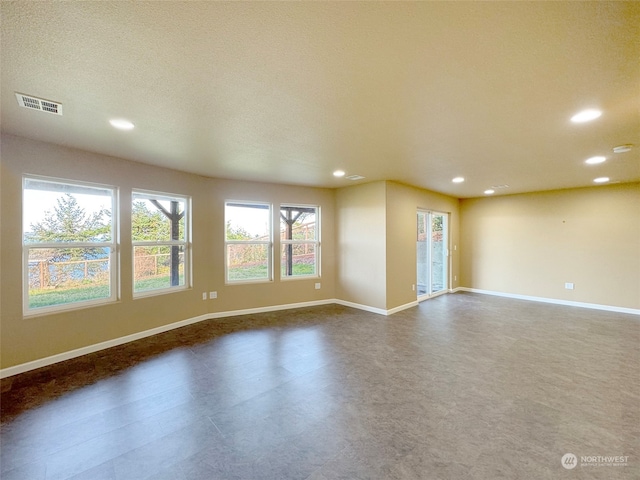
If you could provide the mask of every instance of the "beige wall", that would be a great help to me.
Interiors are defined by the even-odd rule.
[[[154,167],[6,135],[2,137],[0,219],[1,223],[0,284],[1,351],[0,368],[5,368],[209,313],[322,300],[335,298],[335,194],[334,190],[220,180]],[[117,303],[54,314],[23,318],[22,311],[21,188],[22,177],[25,173],[118,186],[121,205],[120,231],[121,241],[121,297]],[[224,205],[225,199],[267,201],[276,207],[281,203],[300,203],[320,206],[322,214],[321,279],[278,281],[279,256],[275,256],[276,280],[270,283],[225,286],[224,281]],[[130,223],[130,201],[132,188],[138,188],[191,196],[193,208],[193,288],[164,295],[132,299]],[[218,300],[202,300],[202,291],[218,291]],[[319,291],[313,287],[319,280],[322,286]]]
[[[459,260],[457,246],[459,242],[459,201],[455,198],[421,189],[393,182],[387,182],[386,217],[386,234],[387,310],[412,302],[416,300],[416,292],[412,288],[416,283],[416,251],[417,221],[416,214],[418,209],[449,213],[450,282],[451,288],[457,288],[459,279]]]
[[[437,211],[450,214],[450,243],[457,246],[459,235],[459,224],[458,199],[391,181],[382,181],[338,189],[336,202],[338,219],[337,227],[339,260],[337,290],[340,299],[385,310],[390,310],[416,301],[416,291],[412,288],[416,283],[416,213],[419,208]],[[451,276],[459,276],[457,249],[451,253]],[[458,286],[455,280],[453,287]]]
[[[380,309],[386,309],[386,264],[385,260],[386,240],[385,220],[386,184],[382,181],[337,189],[336,197],[337,221],[337,246],[338,256],[337,279],[337,297],[343,300]]]
[[[640,183],[626,184],[466,200],[461,200],[461,286],[492,291],[636,309],[640,308]],[[564,282],[574,282],[575,290],[565,290]]]
[[[640,183],[487,198],[461,200],[386,180],[333,190],[213,179],[5,135],[2,139],[0,170],[0,299],[1,343],[0,368],[5,368],[211,313],[337,299],[387,311],[414,302],[417,296],[412,287],[416,282],[416,210],[421,209],[450,213],[451,285],[501,292],[640,309]],[[54,314],[22,318],[21,182],[23,174],[34,174],[118,186],[121,205],[120,229],[121,293],[117,303]],[[275,256],[276,281],[262,284],[224,285],[224,200],[266,201],[277,207],[281,203],[319,204],[322,214],[321,278],[279,281],[279,255]],[[137,299],[132,298],[130,223],[130,195],[133,187],[191,196],[193,207],[193,287],[188,290]],[[202,301],[202,291],[217,291],[219,299]],[[564,282],[575,282],[574,291],[564,289]],[[323,287],[318,291],[313,286],[318,280]]]

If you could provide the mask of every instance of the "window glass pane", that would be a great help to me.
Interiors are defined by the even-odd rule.
[[[185,285],[184,264],[184,250],[183,246],[134,246],[134,292],[139,292]],[[175,271],[170,267],[174,261],[177,266]]]
[[[186,222],[185,215],[185,199],[162,199],[150,198],[141,194],[134,194],[132,206],[132,239],[134,242],[139,241],[167,241],[174,240],[185,241],[186,235],[185,226]]]
[[[227,247],[227,277],[229,281],[254,280],[269,280],[269,253],[270,246],[266,244],[229,244]]]
[[[28,259],[28,308],[39,308],[92,300],[109,298],[111,294],[110,289],[110,248],[29,248]]]
[[[417,217],[417,231],[418,241],[425,241],[426,237],[426,219],[428,215],[429,214],[425,213],[418,212]]]
[[[112,221],[113,217],[112,206],[113,192],[108,189],[57,183],[32,179],[25,179],[23,195],[23,238],[25,243],[89,242],[110,242],[112,238]]]
[[[317,209],[314,207],[302,207],[282,206],[280,213],[280,238],[283,240],[310,240],[315,241],[317,237],[316,226],[316,215]]]
[[[175,287],[184,287],[188,283],[185,271],[187,259],[185,255],[188,250],[188,202],[186,198],[167,194],[150,192],[134,191],[132,197],[132,237],[134,257],[134,293],[138,293]],[[153,242],[155,245],[141,245],[140,242]]]
[[[312,243],[298,243],[282,245],[281,268],[281,273],[283,277],[290,276],[294,276],[317,275],[316,268],[316,245]]]
[[[227,203],[225,207],[226,231],[226,240],[247,240],[270,241],[270,209],[269,205],[263,204],[243,204]]]

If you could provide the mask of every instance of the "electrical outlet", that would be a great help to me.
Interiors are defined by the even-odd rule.
[[[213,291],[209,292],[209,299],[216,299],[217,297],[217,291]]]
[[[202,294],[202,300],[207,300],[207,294],[208,293],[204,292]]]
[[[574,283],[568,282],[566,283],[565,284],[565,289],[572,290],[574,289]]]
[[[457,281],[457,276],[454,276],[454,281]]]
[[[321,287],[321,283],[315,283],[315,289],[320,289]]]
[[[415,284],[412,285],[412,290],[415,291]]]

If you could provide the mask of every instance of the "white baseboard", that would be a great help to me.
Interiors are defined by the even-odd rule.
[[[356,303],[338,299],[334,299],[334,303],[344,306],[350,307],[382,315],[387,315],[387,310]]]
[[[76,349],[3,369],[0,369],[0,379],[15,375],[46,366],[127,343],[206,320],[211,319],[282,310],[337,303],[333,298],[325,300],[305,302],[231,311],[210,313],[168,324],[103,342]]]
[[[6,368],[0,370],[0,378],[3,378],[57,363],[91,353],[127,343],[195,323],[211,318],[208,314],[187,319],[129,335],[87,346],[18,365]]]
[[[418,306],[419,302],[416,300],[403,305],[398,306],[388,310],[370,306],[347,301],[338,299],[334,299],[334,303],[341,305],[358,309],[382,315],[388,316],[406,309]]]
[[[637,315],[640,315],[640,309],[635,309],[624,307],[612,306],[606,305],[572,301],[525,295],[515,294],[486,290],[464,287],[458,287],[453,291],[463,291],[510,298],[546,303],[585,308]]]
[[[389,315],[417,305],[417,301],[388,310],[368,306],[336,299],[322,300],[236,310],[210,313],[176,322],[106,341],[17,365],[0,370],[0,379],[8,377],[47,366],[84,355],[117,346],[203,321],[211,319],[277,311],[330,304],[338,304],[382,315]]]
[[[337,303],[335,299],[327,299],[325,300],[313,301],[279,305],[254,308],[221,312],[216,312],[207,314],[207,319],[211,319],[229,317],[251,314],[262,313],[292,309],[324,305],[333,304]]]
[[[277,311],[330,304],[337,304],[373,313],[387,316],[418,305],[418,300],[387,310],[338,299],[325,299],[327,300],[314,301],[237,310],[210,313],[161,326],[151,329],[95,344],[6,368],[0,370],[0,378],[5,378],[91,353],[127,343],[206,320],[211,319]],[[449,291],[453,293],[463,291],[534,301],[602,310],[640,315],[640,310],[636,309],[568,301],[475,289],[464,287],[458,287]]]
[[[400,306],[392,308],[392,309],[386,311],[386,315],[391,315],[398,312],[414,307],[418,306],[419,302],[416,300]]]

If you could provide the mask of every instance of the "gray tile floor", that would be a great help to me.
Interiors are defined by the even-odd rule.
[[[387,318],[341,306],[316,307],[208,321],[14,377],[2,381],[1,476],[3,480],[279,479],[640,479],[640,319],[636,316],[463,293],[441,296]],[[585,456],[626,456],[625,465],[589,465],[582,461]],[[570,471],[560,464],[563,454],[575,453],[578,465]]]

